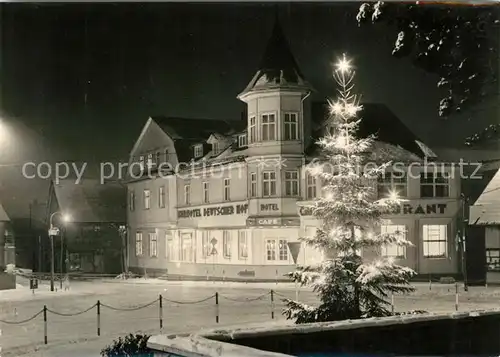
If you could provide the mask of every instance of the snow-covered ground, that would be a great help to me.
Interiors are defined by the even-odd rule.
[[[42,310],[45,304],[49,310],[64,314],[74,314],[88,309],[99,300],[103,305],[101,309],[101,337],[97,336],[97,308],[76,316],[59,316],[48,312],[48,345],[43,345],[44,335],[43,315],[39,315],[31,321],[21,324],[1,324],[2,333],[0,337],[1,356],[60,357],[72,356],[81,357],[98,357],[101,349],[115,338],[126,333],[142,331],[153,334],[160,334],[158,302],[143,309],[132,311],[117,311],[110,308],[132,308],[158,300],[159,293],[163,298],[163,332],[168,334],[194,331],[204,328],[250,323],[271,323],[271,304],[269,290],[275,290],[275,323],[285,323],[279,312],[283,306],[282,297],[295,298],[294,284],[257,283],[169,282],[158,280],[148,280],[140,279],[127,281],[111,280],[105,281],[79,282],[72,283],[70,291],[50,292],[48,284],[44,282],[34,296],[21,279],[20,284],[24,286],[16,290],[0,292],[0,320],[21,321],[29,318]],[[396,296],[394,300],[396,312],[416,309],[438,312],[455,311],[455,286],[434,284],[430,290],[428,284],[419,284],[415,294],[407,296]],[[472,288],[467,293],[460,289],[459,298],[459,311],[495,308],[499,307],[500,288]],[[217,290],[219,294],[220,324],[215,323],[215,298],[197,303],[190,303],[213,296]],[[302,289],[299,297],[303,302],[315,303],[316,299],[313,293]]]

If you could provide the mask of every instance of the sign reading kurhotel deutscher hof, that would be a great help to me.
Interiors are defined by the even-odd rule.
[[[181,210],[178,211],[178,218],[194,218],[201,217],[222,216],[226,216],[236,214],[244,214],[248,212],[248,204],[239,204],[237,205],[228,205],[212,207],[201,208]]]
[[[439,214],[444,215],[446,212],[447,204],[443,203],[439,203],[435,204],[425,204],[427,205],[419,204],[406,204],[400,205],[397,209],[388,213],[397,214],[409,214],[420,215]],[[313,208],[304,206],[299,208],[299,214],[302,216],[309,216],[313,215]]]

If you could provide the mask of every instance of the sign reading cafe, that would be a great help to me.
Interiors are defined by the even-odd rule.
[[[437,204],[418,204],[414,205],[410,204],[403,204],[393,211],[392,214],[411,214],[418,215],[441,214],[445,214],[447,204],[443,203]],[[313,210],[311,207],[303,206],[299,208],[299,214],[302,216],[313,216]]]
[[[237,205],[229,205],[212,207],[181,210],[178,211],[178,218],[192,218],[201,217],[222,216],[226,216],[236,214],[244,214],[248,212],[248,204],[241,204]]]

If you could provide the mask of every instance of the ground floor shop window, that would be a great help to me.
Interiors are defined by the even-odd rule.
[[[486,251],[486,261],[487,271],[490,272],[500,272],[500,248],[487,248]]]
[[[185,233],[181,235],[181,261],[186,262],[192,262],[193,260],[193,243],[192,234],[190,233]]]
[[[266,242],[266,257],[267,261],[288,261],[288,250],[287,241],[283,239],[268,239]]]
[[[174,251],[175,253],[174,244],[174,235],[172,231],[168,231],[165,233],[166,249],[166,258],[170,261],[176,260],[175,259]]]
[[[248,241],[247,232],[245,231],[239,231],[238,234],[238,252],[239,259],[244,259],[248,258]]]
[[[391,244],[382,247],[382,256],[386,257],[401,258],[405,258],[406,252],[405,246],[400,246],[395,244]],[[387,234],[396,235],[403,239],[406,239],[406,226],[402,225],[381,225],[381,234]]]
[[[209,231],[203,231],[201,232],[202,236],[202,252],[203,258],[207,258],[210,255],[211,251],[210,239],[209,235]]]
[[[429,258],[442,258],[447,256],[448,237],[447,236],[447,225],[423,225],[422,228],[423,254],[424,257]]]
[[[228,258],[227,259],[231,258],[231,232],[229,231],[223,231],[223,252],[224,258]]]
[[[143,253],[143,247],[142,232],[137,232],[136,235],[136,241],[135,239],[136,247],[136,256],[141,256]]]
[[[158,251],[158,244],[157,237],[156,233],[149,233],[149,249],[150,257],[157,257]]]

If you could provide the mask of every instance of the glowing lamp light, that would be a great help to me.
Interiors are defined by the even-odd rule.
[[[337,102],[330,105],[330,109],[332,114],[341,114],[343,112],[344,108],[344,107],[341,103]]]
[[[352,116],[356,115],[359,109],[359,107],[351,103],[350,103],[346,105],[345,109],[348,115]]]
[[[334,197],[333,193],[330,192],[325,195],[326,199],[330,200],[334,198]]]
[[[351,68],[350,62],[346,57],[344,53],[342,60],[341,58],[337,64],[336,63],[337,70],[343,73],[349,72]]]
[[[397,192],[395,191],[391,191],[389,194],[389,199],[392,201],[397,201],[399,198],[399,196]]]
[[[67,223],[70,222],[71,222],[71,216],[68,214],[63,214],[62,216],[62,220]]]
[[[343,149],[347,147],[348,143],[347,137],[345,135],[341,135],[337,137],[336,142],[336,146],[341,149]]]

